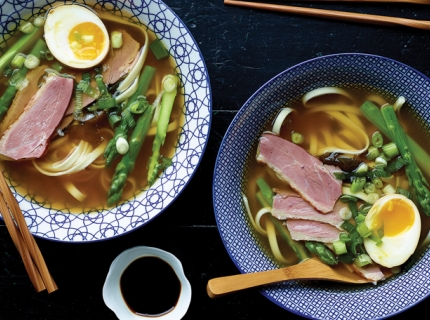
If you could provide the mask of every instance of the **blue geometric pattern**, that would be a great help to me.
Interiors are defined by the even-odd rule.
[[[325,86],[335,86],[373,91],[394,101],[398,96],[405,96],[407,103],[407,107],[428,130],[430,123],[430,79],[417,71],[401,63],[382,57],[363,54],[339,54],[326,56],[304,62],[281,73],[269,81],[250,97],[239,111],[228,128],[218,153],[214,174],[213,189],[213,199],[215,215],[221,238],[231,258],[241,272],[246,273],[274,269],[279,267],[270,253],[266,252],[258,241],[247,218],[241,195],[245,190],[249,162],[254,158],[257,139],[272,120],[279,109],[312,89]],[[430,295],[430,253],[428,249],[415,265],[390,279],[376,285],[371,284],[358,286],[320,282],[293,281],[267,286],[260,290],[263,295],[276,304],[292,312],[311,319],[343,319],[347,320],[360,319],[379,319],[391,316],[411,307]]]
[[[177,63],[177,70],[183,87],[185,122],[177,142],[176,152],[173,158],[173,165],[166,170],[150,189],[142,192],[123,204],[109,210],[105,209],[81,214],[71,214],[68,209],[56,209],[27,200],[26,195],[17,194],[13,185],[11,187],[23,211],[31,232],[36,236],[52,240],[68,242],[86,242],[103,240],[121,235],[143,226],[169,206],[185,188],[197,169],[207,145],[211,122],[212,96],[208,72],[201,53],[194,39],[187,28],[177,15],[161,1],[154,0],[136,1],[100,1],[78,1],[92,7],[106,9],[119,15],[123,10],[132,15],[128,20],[143,25],[155,32]],[[42,12],[60,3],[52,0],[40,1],[12,0],[0,1],[0,48],[9,38],[8,33],[16,29],[21,19]]]

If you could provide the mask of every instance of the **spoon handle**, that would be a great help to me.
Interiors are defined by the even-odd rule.
[[[286,13],[290,13],[308,16],[321,17],[328,18],[336,20],[340,20],[356,22],[372,24],[392,26],[404,26],[426,30],[430,30],[430,21],[393,17],[377,15],[355,13],[331,10],[320,9],[300,7],[279,5],[273,4],[242,1],[230,0],[224,0],[224,4],[250,8]]]
[[[255,273],[244,274],[240,274],[216,278],[209,280],[207,286],[207,292],[210,298],[214,298],[230,293],[241,290],[268,284],[285,281],[287,280],[291,280],[291,274],[285,272],[284,269],[277,269]]]

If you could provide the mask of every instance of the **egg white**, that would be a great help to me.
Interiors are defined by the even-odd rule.
[[[388,201],[392,201],[394,199],[399,199],[404,202],[413,209],[414,215],[414,222],[411,227],[394,236],[383,236],[381,245],[377,246],[375,241],[369,238],[364,238],[364,246],[371,259],[378,264],[389,268],[401,265],[406,262],[409,257],[413,254],[418,244],[421,230],[421,219],[417,208],[413,202],[403,195],[395,194],[391,195],[387,195],[379,199],[372,207],[366,217],[365,222],[369,229],[371,229],[372,223],[379,211]]]
[[[53,8],[48,12],[44,27],[45,40],[48,47],[53,56],[62,63],[68,66],[81,69],[93,67],[101,63],[109,51],[109,36],[106,27],[98,16],[91,10],[81,5],[74,4],[72,5],[63,5]],[[105,37],[105,44],[100,54],[94,59],[80,59],[76,57],[70,46],[68,38],[70,32],[75,26],[85,22],[91,22],[97,25],[102,31]]]

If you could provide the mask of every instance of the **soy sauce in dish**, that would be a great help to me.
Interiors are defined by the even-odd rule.
[[[172,267],[165,261],[157,257],[147,256],[135,260],[129,264],[122,274],[120,280],[121,293],[130,310],[137,315],[157,317],[167,313],[174,309],[178,301],[181,289],[181,283]]]

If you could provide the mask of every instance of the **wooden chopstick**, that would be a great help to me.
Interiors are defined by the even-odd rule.
[[[43,291],[45,289],[50,293],[58,289],[58,288],[48,270],[47,266],[34,238],[28,229],[25,219],[19,206],[9,187],[6,182],[2,172],[0,172],[0,210],[6,226],[17,249],[20,254],[27,272],[33,285],[37,292]]]
[[[320,9],[300,7],[253,2],[230,0],[224,0],[224,4],[249,8],[254,9],[258,9],[278,12],[295,14],[340,20],[364,23],[391,26],[406,26],[426,30],[430,30],[430,21],[418,20],[385,16],[366,14],[355,13],[331,10]]]
[[[333,2],[342,3],[347,2],[364,3],[368,2],[369,3],[402,3],[417,4],[428,5],[430,4],[430,0],[303,0],[301,1],[308,2],[330,2],[335,3]],[[283,0],[285,1],[298,2],[295,0]]]

